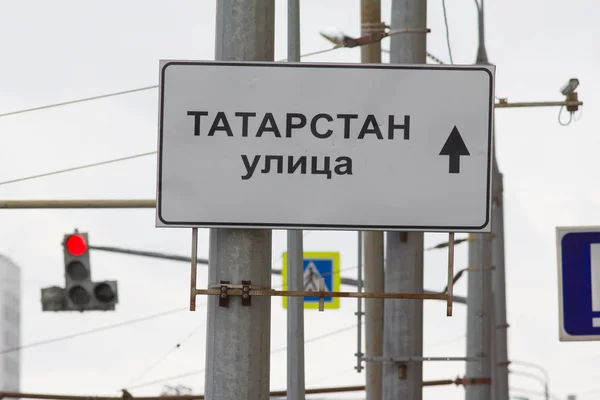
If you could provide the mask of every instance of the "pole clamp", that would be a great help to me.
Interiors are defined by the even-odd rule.
[[[251,306],[251,290],[252,288],[250,280],[242,280],[242,285],[232,285],[230,281],[226,280],[221,280],[219,285],[215,285],[219,290],[219,307],[229,307],[229,300],[232,295],[237,295],[240,293],[235,293],[231,294],[229,289],[237,290],[241,289],[241,300],[242,306]]]

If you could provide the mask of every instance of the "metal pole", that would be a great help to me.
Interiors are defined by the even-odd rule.
[[[366,292],[384,292],[384,241],[383,232],[369,231],[365,231],[363,235],[364,257],[365,276],[364,285]],[[383,356],[384,331],[384,299],[365,299],[365,357],[379,357]],[[382,399],[382,375],[383,365],[379,362],[367,362],[366,367],[366,400],[378,400]]]
[[[493,179],[493,200],[492,231],[493,235],[492,242],[492,264],[495,268],[493,276],[493,289],[495,297],[495,339],[494,343],[495,347],[495,387],[497,400],[508,400],[509,395],[508,346],[507,332],[508,326],[506,312],[506,290],[504,236],[503,184],[503,177],[495,164]]]
[[[287,396],[289,400],[305,400],[305,372],[304,349],[304,299],[300,297],[288,297],[287,302]],[[288,257],[288,267],[287,284],[288,290],[304,290],[303,273],[303,230],[288,230],[287,235]],[[299,0],[288,0],[288,62],[300,62],[300,9]]]
[[[497,320],[492,308],[492,247],[492,234],[478,234],[472,236],[473,240],[469,242],[469,267],[475,268],[468,277],[467,316],[467,357],[478,357],[480,361],[467,363],[466,368],[466,378],[473,378],[478,377],[483,378],[497,377],[496,368],[492,368],[492,351],[497,352],[492,344],[491,331]],[[485,45],[484,12],[483,0],[476,2],[478,6],[478,27],[479,45],[477,51],[476,64],[487,64],[488,60]],[[492,388],[490,384],[482,383],[477,385],[466,385],[465,390],[465,400],[491,400]],[[496,382],[494,386],[497,400],[508,400],[508,387],[505,394],[499,392],[502,388]],[[495,145],[492,154],[492,164],[496,166]],[[502,299],[498,298],[494,307],[502,307]],[[492,219],[492,233],[498,229]],[[494,359],[504,359],[496,353]],[[494,215],[497,210],[492,209]],[[493,173],[492,179],[496,178]]]
[[[156,200],[152,199],[112,199],[108,200],[0,200],[0,209],[69,209],[82,208],[86,209],[101,208],[107,209],[118,208],[155,208],[156,204]]]
[[[480,359],[479,361],[466,363],[466,378],[491,378],[491,328],[492,324],[491,295],[491,234],[477,234],[469,244],[469,267],[473,268],[468,275],[467,320],[467,357]],[[491,384],[481,383],[465,386],[466,400],[489,400],[491,396]]]
[[[365,231],[363,235],[364,257],[364,266],[365,270],[364,285],[366,292],[384,292],[384,237],[382,231]],[[383,299],[365,299],[365,357],[381,357],[383,353],[383,341],[384,303]],[[382,32],[384,27],[381,21],[381,0],[361,0],[361,36]],[[382,396],[382,364],[378,362],[366,362],[366,400],[380,400]],[[381,40],[371,44],[361,46],[361,63],[381,63]]]
[[[384,26],[381,21],[381,0],[361,0],[361,36],[365,36],[374,33],[383,32]],[[361,63],[381,63],[381,41],[377,41],[367,45],[361,46]]]
[[[423,268],[424,234],[420,232],[388,232],[386,248],[385,292],[423,292]],[[386,300],[384,306],[384,355],[388,357],[421,357],[423,352],[423,302],[419,300],[410,301],[394,300]],[[388,400],[405,399],[422,400],[422,363],[416,362],[407,364],[387,363],[383,364],[383,399]],[[426,63],[426,33],[407,33],[390,37],[390,63],[422,64]],[[425,30],[427,18],[427,0],[392,0],[391,29],[416,28]]]
[[[270,342],[271,300],[269,296],[258,296],[253,298],[250,306],[241,306],[241,297],[235,296],[230,299],[228,307],[219,307],[218,296],[209,296],[207,310],[206,366],[205,391],[206,398],[213,400],[245,399],[252,400],[269,400],[270,372]],[[217,4],[215,60],[273,61],[274,49],[274,0],[219,0]],[[263,229],[210,229],[209,284],[215,285],[227,280],[234,284],[241,284],[244,279],[257,288],[271,288],[271,263],[272,231]]]
[[[363,306],[362,297],[357,300],[357,312],[355,313],[357,317],[357,345],[356,360],[357,364],[354,368],[360,373],[363,368],[363,357],[364,355],[362,351],[362,332],[363,316],[364,314],[362,304]],[[357,272],[357,292],[361,293],[363,288],[363,244],[362,231],[357,231],[357,263],[358,267]]]

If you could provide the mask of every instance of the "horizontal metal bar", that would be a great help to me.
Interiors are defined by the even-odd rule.
[[[394,362],[398,363],[405,362],[413,362],[436,361],[480,361],[480,359],[475,357],[422,357],[411,356],[407,357],[362,357],[362,360],[366,361],[381,362]]]
[[[329,292],[299,291],[285,291],[270,289],[250,289],[250,296],[272,296],[295,297],[304,297],[308,296],[317,297],[334,297],[355,298],[410,299],[447,299],[447,295],[439,293],[384,293],[362,292]],[[196,289],[196,294],[209,295],[221,295],[220,289]],[[227,289],[227,295],[242,295],[242,289]]]
[[[156,258],[169,260],[174,261],[191,262],[191,257],[162,253],[127,249],[109,246],[96,246],[90,245],[89,248],[91,250],[95,250],[118,253],[130,255],[142,256],[152,258]],[[208,265],[208,260],[206,259],[198,258],[197,260],[198,264]]]
[[[152,199],[109,199],[105,200],[92,199],[88,200],[0,200],[0,208],[7,209],[58,209],[81,208],[105,208],[109,209],[120,208],[155,208],[156,204],[156,200]]]
[[[154,252],[150,252],[116,247],[112,246],[90,246],[90,250],[95,250],[111,252],[155,258],[191,263],[191,257]],[[341,284],[345,285],[358,287],[358,280],[356,279],[345,277],[341,277]],[[453,302],[462,304],[466,304],[466,297],[453,295]],[[274,275],[282,275],[282,270],[273,268],[270,272]],[[201,264],[208,265],[208,259],[198,259],[198,263]],[[435,291],[425,290],[424,293],[431,294],[440,293]],[[445,298],[438,300],[447,300]]]
[[[568,106],[580,106],[584,103],[580,101],[556,101],[554,102],[516,102],[512,103],[506,102],[501,102],[495,103],[495,108],[514,108],[535,107],[539,107]]]

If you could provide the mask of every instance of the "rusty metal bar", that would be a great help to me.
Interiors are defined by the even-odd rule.
[[[195,311],[196,307],[196,294],[195,294],[197,279],[197,261],[198,239],[198,228],[192,228],[192,238],[191,261],[191,271],[190,294],[190,311]]]
[[[365,357],[361,358],[365,361],[380,362],[401,363],[414,362],[437,361],[447,361],[451,362],[460,361],[477,361],[480,359],[475,357],[468,358],[470,357],[420,357],[410,356],[408,357]]]
[[[402,299],[432,299],[447,300],[447,294],[443,293],[381,293],[359,292],[327,292],[323,297],[363,298]],[[298,297],[315,296],[321,292],[307,291],[295,291],[267,289],[254,289],[250,288],[250,296],[279,296]],[[214,289],[196,289],[196,294],[205,295],[221,295],[220,289],[212,288]],[[243,292],[240,285],[228,285],[228,295],[237,295],[241,296]]]
[[[155,208],[156,204],[156,199],[109,199],[105,200],[93,199],[88,200],[4,200],[0,201],[0,209],[60,209],[83,208],[103,208],[107,209],[122,208]]]
[[[449,232],[448,251],[448,281],[446,293],[448,297],[447,298],[447,316],[452,316],[453,306],[453,295],[454,261],[454,244],[455,235],[452,231],[450,234]]]
[[[509,103],[508,101],[504,101],[500,100],[502,101],[495,103],[495,108],[513,108],[536,107],[542,107],[565,106],[569,107],[574,106],[582,106],[584,102],[580,101],[559,101],[537,102],[519,102]]]
[[[14,398],[33,399],[56,400],[125,400],[129,399],[142,400],[187,400],[204,399],[204,394],[194,395],[163,396],[145,397],[138,397],[116,396],[112,397],[104,396],[66,395],[52,394],[30,393],[9,392],[3,391],[0,394],[0,398]]]
[[[152,396],[129,396],[129,394],[121,396],[98,396],[76,395],[51,394],[41,393],[28,393],[0,391],[0,399],[5,398],[39,399],[44,400],[198,400],[206,399],[204,394],[190,395],[174,395]],[[487,384],[491,382],[490,378],[481,378],[461,378],[442,380],[423,381],[423,386],[459,385],[476,384]],[[305,394],[316,394],[335,393],[359,391],[365,391],[365,385],[358,386],[327,387],[306,389]],[[285,390],[270,391],[270,396],[287,396],[287,391]]]

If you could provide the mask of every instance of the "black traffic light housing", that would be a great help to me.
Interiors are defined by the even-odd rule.
[[[74,233],[64,235],[62,244],[63,248],[65,288],[51,287],[42,289],[42,311],[91,311],[95,310],[108,311],[113,311],[118,301],[118,289],[116,281],[102,281],[96,282],[92,280],[88,235],[87,233],[80,233],[76,229]]]

